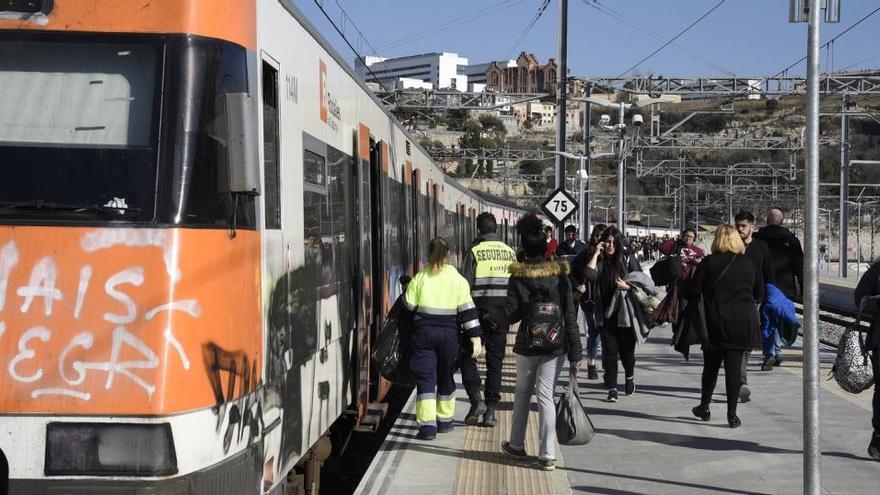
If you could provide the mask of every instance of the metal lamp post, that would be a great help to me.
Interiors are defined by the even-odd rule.
[[[803,393],[803,425],[804,445],[803,470],[804,494],[819,495],[821,491],[821,459],[819,393],[819,350],[818,343],[819,317],[818,228],[819,172],[819,100],[820,0],[790,0],[790,22],[808,22],[807,67],[807,92],[806,96],[807,118],[806,126],[805,215],[805,248],[803,326],[804,330]],[[840,0],[826,0],[826,21],[839,22]]]

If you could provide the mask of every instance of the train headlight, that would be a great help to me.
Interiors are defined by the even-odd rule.
[[[53,422],[47,425],[45,474],[49,476],[57,475],[122,476],[165,476],[177,473],[178,469],[171,428],[168,423],[156,424],[80,423]]]

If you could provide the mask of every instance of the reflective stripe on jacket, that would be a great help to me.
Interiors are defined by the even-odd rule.
[[[470,251],[475,264],[474,277],[471,287],[471,295],[475,303],[480,307],[504,305],[506,301],[508,281],[510,276],[509,269],[510,264],[516,261],[516,253],[502,241],[487,239],[474,245]]]
[[[470,337],[480,336],[482,332],[478,318],[478,313],[471,297],[468,283],[452,265],[446,265],[436,274],[432,274],[428,266],[417,274],[408,285],[404,300],[406,307],[414,313],[414,327],[433,326],[438,327],[459,328]]]

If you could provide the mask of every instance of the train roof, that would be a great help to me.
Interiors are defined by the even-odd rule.
[[[306,17],[298,7],[294,5],[292,1],[286,0],[280,2],[285,8],[303,27],[329,54],[337,63],[363,90],[389,118],[395,127],[405,135],[413,147],[418,150],[436,166],[436,163],[427,151],[419,143],[417,139],[406,130],[360,77],[354,71],[343,57],[335,49],[320,32]],[[446,175],[445,182],[466,194],[478,197],[484,200],[506,208],[511,208],[526,211],[514,202],[495,196],[475,191],[464,186],[450,176]]]

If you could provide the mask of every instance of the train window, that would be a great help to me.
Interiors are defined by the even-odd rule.
[[[169,40],[167,69],[171,82],[167,89],[171,102],[162,112],[168,116],[167,124],[171,137],[167,154],[173,156],[165,187],[172,191],[170,201],[173,221],[181,223],[220,226],[229,225],[233,217],[239,227],[255,227],[255,196],[234,196],[228,192],[229,165],[225,131],[226,112],[224,102],[226,93],[256,93],[256,88],[249,88],[247,53],[241,46],[205,39],[180,37]],[[179,204],[183,204],[183,212],[179,211]]]
[[[280,179],[278,109],[278,71],[268,63],[262,63],[263,115],[264,187],[265,229],[281,229]]]
[[[147,221],[153,219],[157,163],[161,54],[158,46],[146,43],[85,40],[66,42],[50,35],[37,41],[32,39],[6,38],[15,34],[5,34],[0,50],[0,163],[6,164],[0,177],[0,198],[12,207],[2,209],[2,217],[97,219]],[[117,207],[106,211],[100,208],[111,204]]]
[[[294,345],[294,362],[299,362],[329,343],[330,333],[325,332],[323,326],[319,331],[316,313],[321,299],[352,294],[350,276],[352,263],[351,240],[357,237],[354,231],[353,202],[352,188],[357,187],[357,181],[351,179],[352,161],[351,157],[303,132],[304,151],[303,156],[303,173],[304,177],[302,222],[303,228],[303,264],[290,273],[288,293],[291,317],[298,330],[290,337],[299,345]],[[338,297],[339,323],[347,327],[351,323],[352,302],[348,297]],[[311,174],[307,182],[305,174]]]

